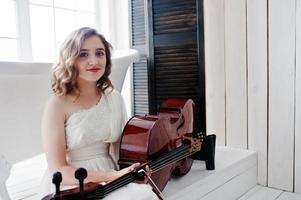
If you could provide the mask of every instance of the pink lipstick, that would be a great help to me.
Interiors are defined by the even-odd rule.
[[[95,67],[87,69],[87,71],[93,72],[97,72],[101,69],[99,68],[93,68]]]

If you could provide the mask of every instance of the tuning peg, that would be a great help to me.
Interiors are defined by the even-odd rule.
[[[142,167],[141,169],[134,171],[134,175],[137,180],[143,181],[147,175],[144,169]]]
[[[202,139],[204,139],[204,135],[203,132],[198,132],[197,134],[197,138]]]
[[[52,183],[55,184],[56,191],[56,195],[60,195],[60,184],[62,181],[62,176],[61,172],[55,172],[53,175],[52,179]]]
[[[79,180],[80,187],[80,191],[83,191],[84,187],[84,180],[87,176],[87,170],[83,168],[78,168],[75,172],[75,178]]]

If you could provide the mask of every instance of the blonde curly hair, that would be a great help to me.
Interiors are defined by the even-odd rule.
[[[96,84],[98,89],[101,94],[108,88],[114,88],[109,78],[111,71],[112,64],[111,63],[111,51],[112,47],[110,43],[106,41],[103,35],[99,34],[96,30],[88,27],[83,27],[72,32],[66,39],[62,45],[60,49],[59,60],[53,67],[52,74],[52,89],[54,93],[58,96],[64,96],[68,94],[74,93],[79,95],[79,92],[77,84],[78,71],[74,65],[76,60],[78,57],[83,44],[86,39],[92,36],[98,36],[103,43],[105,48],[106,62],[105,71],[102,77],[98,80]]]

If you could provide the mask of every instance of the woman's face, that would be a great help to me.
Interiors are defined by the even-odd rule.
[[[77,68],[78,72],[78,78],[80,78],[87,81],[95,82],[100,79],[103,75],[105,71],[106,61],[106,54],[104,45],[100,38],[97,36],[91,36],[85,40],[83,44],[78,57],[75,61],[75,67]]]

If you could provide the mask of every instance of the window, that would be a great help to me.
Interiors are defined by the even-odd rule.
[[[97,5],[95,0],[24,0],[20,1],[12,0],[0,0],[0,61],[22,61],[45,62],[53,62],[56,58],[60,45],[69,33],[73,30],[79,27],[88,26],[93,28],[97,28],[96,19],[96,9]]]
[[[96,28],[95,17],[95,4],[94,0],[30,0],[30,22],[31,26],[33,61],[40,61],[44,62],[51,61],[56,58],[56,56],[58,49],[68,34],[73,30],[79,27],[86,26]],[[42,49],[47,49],[47,54],[46,52]]]
[[[17,46],[18,42],[16,24],[15,12],[16,2],[13,0],[1,0],[0,7],[0,58],[1,60],[10,61],[17,60],[18,56],[18,50]]]

